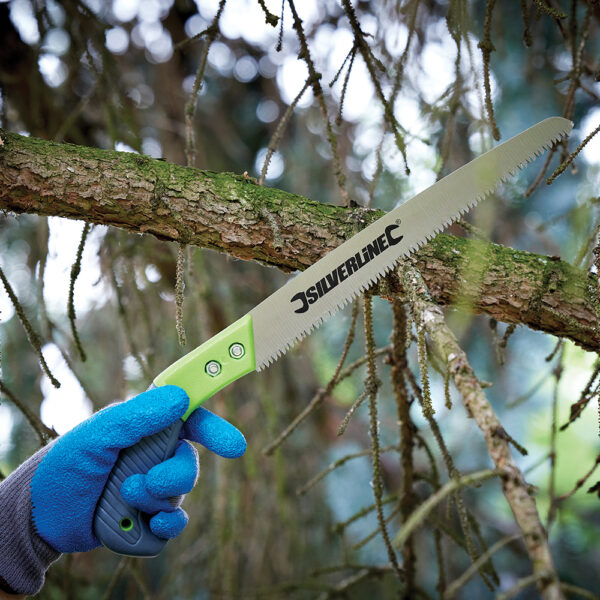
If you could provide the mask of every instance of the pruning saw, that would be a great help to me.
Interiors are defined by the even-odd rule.
[[[157,434],[144,438],[134,446],[121,451],[97,505],[94,520],[94,533],[105,546],[117,553],[134,556],[156,556],[167,542],[151,533],[147,515],[128,505],[121,496],[120,489],[124,480],[133,474],[144,473],[173,454],[183,422],[197,407],[224,387],[252,371],[264,369],[330,316],[394,268],[397,262],[428,241],[493,191],[499,182],[504,181],[571,131],[573,124],[562,117],[551,117],[537,124],[471,161],[389,212],[333,250],[272,294],[240,319],[168,367],[154,379],[153,386],[172,384],[184,388],[190,399],[189,408],[181,420]]]

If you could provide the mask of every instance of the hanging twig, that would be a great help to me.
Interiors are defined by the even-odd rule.
[[[196,150],[195,149],[195,140],[193,122],[196,106],[197,97],[201,87],[210,47],[219,33],[218,24],[227,0],[220,0],[218,8],[211,24],[207,30],[206,39],[199,61],[198,67],[190,95],[185,107],[185,120],[186,142],[185,150],[187,166],[194,166]]]
[[[75,259],[71,269],[68,298],[68,308],[67,312],[70,323],[72,335],[81,359],[84,363],[87,357],[83,348],[76,325],[76,314],[74,300],[74,290],[76,280],[80,273],[81,269],[82,256],[86,241],[91,227],[91,223],[85,223],[82,232]]]
[[[385,544],[390,562],[393,566],[399,579],[403,577],[387,528],[382,505],[383,487],[380,456],[379,433],[379,428],[377,412],[377,395],[380,383],[377,378],[374,355],[375,345],[373,329],[372,302],[371,294],[367,292],[364,296],[364,325],[366,354],[368,358],[367,363],[367,379],[365,385],[369,398],[369,432],[371,440],[373,471],[373,480],[372,484],[378,522],[382,537]]]
[[[419,505],[405,522],[394,538],[394,545],[399,546],[404,543],[409,536],[413,533],[415,529],[421,525],[432,510],[445,498],[449,495],[462,488],[468,486],[502,475],[503,472],[499,470],[488,469],[463,475],[456,479],[452,479]]]
[[[546,185],[551,185],[556,178],[565,171],[567,167],[571,164],[576,157],[592,138],[600,132],[600,123],[579,145],[568,157],[568,158],[561,163],[550,177],[546,181]]]
[[[339,426],[337,431],[337,435],[340,436],[344,434],[349,423],[351,419],[356,411],[364,402],[368,398],[369,394],[368,390],[364,390],[360,395],[354,402],[349,409],[343,419]]]
[[[524,193],[524,197],[529,197],[535,190],[538,186],[542,180],[555,153],[557,149],[557,146],[553,146],[549,151],[543,164],[535,179],[533,181],[528,187]]]
[[[40,228],[40,246],[41,250],[40,257],[38,264],[36,279],[37,279],[37,305],[39,308],[39,322],[43,338],[48,338],[50,334],[49,320],[44,296],[45,274],[47,263],[48,253],[49,231],[48,218],[42,218]]]
[[[556,512],[556,499],[555,495],[556,481],[557,447],[557,430],[558,408],[558,390],[563,370],[562,360],[564,355],[562,350],[553,371],[554,379],[554,390],[552,404],[552,414],[550,434],[550,446],[549,457],[550,461],[549,488],[548,497],[549,495],[549,505],[546,528],[549,530],[553,522]]]
[[[203,79],[210,47],[219,33],[218,25],[227,0],[220,0],[219,6],[211,24],[206,31],[206,38],[190,95],[184,109],[185,121],[186,143],[185,151],[187,167],[194,166],[196,155],[194,127],[194,121],[197,99]],[[176,327],[178,342],[181,347],[186,346],[186,337],[183,319],[185,256],[186,243],[180,242],[177,248],[175,292],[176,312]],[[264,1],[258,0],[267,15],[267,21],[270,14],[264,5]],[[199,35],[205,34],[202,31]],[[277,21],[275,17],[275,25]]]
[[[560,430],[563,431],[572,423],[579,418],[592,399],[600,395],[600,380],[597,379],[600,374],[600,359],[597,359],[589,378],[577,401],[571,405],[569,418],[567,422],[561,426]],[[595,385],[594,389],[591,388]]]
[[[339,105],[338,113],[336,119],[336,125],[339,127],[342,123],[342,118],[343,108],[349,81],[356,54],[356,47],[354,46],[350,54],[350,62],[343,82]]]
[[[24,310],[6,277],[1,267],[0,269],[0,278],[18,317],[27,335],[29,341],[39,359],[42,368],[54,387],[60,388],[60,383],[51,372],[47,363],[42,353],[42,342],[39,336],[32,326],[25,314]]]
[[[304,31],[303,23],[298,14],[295,5],[294,0],[288,0],[294,21],[293,27],[297,34],[298,39],[300,43],[300,49],[299,58],[303,59],[306,63],[308,68],[310,81],[315,98],[319,105],[326,128],[328,140],[331,148],[334,162],[334,169],[339,189],[343,199],[348,207],[352,204],[345,185],[346,177],[342,169],[340,158],[337,138],[333,130],[326,105],[322,88],[320,83],[321,75],[317,70],[312,59]]]
[[[342,369],[355,336],[355,330],[358,313],[358,303],[354,302],[350,327],[347,335],[342,354],[335,371],[325,388],[320,389],[315,395],[307,406],[284,430],[276,439],[265,447],[262,451],[264,455],[271,455],[291,434],[317,406],[319,406],[323,400],[329,396],[336,385],[342,378]]]
[[[499,140],[501,136],[495,120],[493,104],[491,95],[490,72],[490,54],[496,50],[491,40],[491,29],[492,15],[495,3],[495,0],[487,0],[484,24],[484,31],[483,38],[478,45],[482,52],[484,75],[485,103],[493,136],[495,140]]]
[[[525,46],[530,47],[532,44],[532,40],[530,28],[530,17],[528,8],[526,0],[520,0],[521,6],[521,11],[523,19],[524,29],[522,38]]]
[[[310,79],[307,79],[303,87],[286,110],[279,122],[269,142],[258,182],[259,185],[263,185],[265,180],[268,169],[271,159],[279,144],[286,126],[294,111],[296,106],[306,91],[310,84]]]
[[[393,133],[396,145],[402,156],[404,161],[406,175],[410,175],[406,153],[406,145],[393,110],[393,103],[387,100],[383,91],[381,84],[381,76],[377,71],[380,63],[374,56],[369,44],[365,41],[365,35],[360,26],[356,12],[349,0],[342,0],[343,7],[349,19],[354,36],[356,46],[357,45],[366,66],[380,102],[384,110],[384,115],[388,125]]]
[[[477,572],[478,569],[483,565],[497,552],[509,543],[522,538],[521,533],[508,535],[494,544],[474,562],[456,579],[449,584],[444,593],[444,600],[449,600],[453,598],[460,588],[464,586]]]
[[[554,502],[559,503],[569,498],[578,491],[582,487],[595,471],[600,463],[600,454],[599,454],[590,470],[582,477],[578,480],[572,490],[556,498]]]
[[[265,0],[258,0],[258,2],[263,11],[265,15],[265,22],[273,27],[277,26],[279,19],[276,15],[272,14],[268,9],[265,3]]]
[[[544,570],[539,571],[534,573],[517,581],[509,590],[497,594],[494,600],[508,600],[516,596],[520,592],[530,586],[539,581],[550,577],[552,574]]]
[[[183,347],[186,345],[186,335],[183,320],[183,309],[185,284],[184,280],[185,264],[185,253],[186,245],[180,242],[177,247],[176,272],[175,294],[176,306],[176,330],[177,332],[179,345]]]
[[[371,449],[365,449],[367,450],[362,450],[355,453],[348,454],[330,464],[328,467],[316,475],[296,491],[297,496],[305,495],[313,487],[322,480],[329,474],[349,461],[358,458],[371,455]],[[382,454],[394,450],[399,450],[399,446],[395,445],[380,448],[380,454]]]
[[[118,282],[113,263],[110,268],[110,274],[111,280],[117,301],[118,314],[122,322],[126,338],[129,344],[131,353],[138,363],[145,377],[148,381],[152,381],[152,375],[146,363],[138,349],[135,341],[133,337],[133,333],[123,299],[121,287]]]
[[[400,506],[402,521],[406,521],[413,510],[416,503],[416,497],[413,489],[414,481],[414,472],[413,451],[415,440],[416,427],[411,419],[410,412],[412,400],[409,396],[406,381],[405,372],[408,367],[407,357],[406,324],[407,319],[405,307],[399,300],[393,300],[392,305],[393,321],[392,338],[392,350],[389,356],[389,361],[391,365],[391,381],[396,401],[400,437],[401,441],[400,447],[402,471],[402,480]],[[413,538],[409,537],[402,547],[402,562],[405,574],[405,586],[403,592],[404,598],[414,597],[416,572],[416,555]]]
[[[278,37],[278,41],[276,47],[276,52],[280,52],[282,48],[283,36],[284,17],[285,7],[285,0],[282,0],[281,5],[280,27]]]
[[[343,533],[343,531],[353,523],[369,514],[375,510],[376,510],[376,504],[374,503],[362,508],[353,515],[344,521],[336,524],[333,528],[334,533]],[[397,494],[393,494],[386,497],[381,500],[381,506],[385,505],[398,499]],[[370,454],[373,451],[369,450]]]
[[[20,410],[27,420],[30,425],[37,435],[42,446],[47,444],[52,439],[56,438],[58,434],[56,432],[53,428],[48,428],[35,413],[34,413],[20,400],[16,396],[6,385],[0,378],[0,391]]]
[[[541,0],[534,0],[536,7],[542,12],[550,16],[555,19],[563,19],[567,17],[566,13],[555,8],[546,3]]]

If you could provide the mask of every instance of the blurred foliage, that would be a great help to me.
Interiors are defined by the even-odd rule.
[[[493,120],[503,139],[552,114],[562,114],[575,122],[573,141],[544,157],[469,217],[477,234],[506,245],[554,255],[592,269],[598,229],[598,147],[594,138],[549,189],[542,184],[600,121],[600,6],[594,0],[498,2],[423,0],[368,2],[298,2],[299,26],[288,3],[269,1],[113,0],[12,0],[0,3],[0,126],[46,139],[141,152],[173,162],[259,177],[269,148],[274,151],[266,182],[323,202],[356,203],[388,209],[491,146]],[[400,439],[388,351],[378,354],[378,436],[381,446],[381,482],[373,477],[367,401],[356,409],[343,437],[336,435],[344,416],[365,388],[365,363],[329,389],[353,317],[348,307],[271,368],[236,383],[211,400],[209,407],[241,427],[250,442],[245,458],[231,462],[201,453],[201,480],[184,504],[191,517],[188,528],[161,556],[148,562],[123,559],[104,550],[62,558],[50,571],[41,599],[104,598],[396,597],[400,588],[375,518],[373,487],[383,485],[383,508],[391,533],[401,526],[398,509],[403,473],[398,451]],[[87,361],[77,352],[68,316],[69,273],[81,230],[61,228],[56,218],[0,217],[0,262],[63,388],[54,393],[7,297],[0,295],[2,381],[16,399],[52,426],[62,413],[93,410],[146,389],[153,375],[183,354],[175,329],[177,245],[95,226],[83,250],[82,268],[89,282],[75,281],[76,326]],[[447,310],[447,319],[481,379],[494,383],[486,392],[506,430],[530,452],[517,460],[534,489],[561,581],[598,592],[600,559],[598,495],[585,493],[598,478],[597,472],[571,497],[560,501],[593,466],[599,449],[595,410],[599,389],[593,380],[584,416],[562,431],[598,360],[567,342],[547,361],[557,340],[520,328],[500,345],[505,326],[490,328],[488,319]],[[284,274],[206,250],[185,248],[183,322],[190,350],[233,321],[286,281]],[[448,501],[414,535],[416,577],[407,597],[438,597],[440,589],[463,573],[470,564],[459,516]],[[489,468],[486,445],[452,387],[452,409],[445,408],[444,379],[432,356],[430,381],[437,422],[459,472]],[[477,553],[518,529],[498,484],[492,481],[462,492],[470,521],[480,525]],[[410,425],[418,435],[413,454],[415,506],[424,501],[448,477],[431,431],[411,393]],[[0,404],[0,471],[6,475],[39,447],[39,439],[13,402]],[[502,548],[493,559],[501,589],[507,590],[532,570],[521,540]],[[374,300],[374,344],[386,348],[394,325],[388,302]],[[492,598],[481,577],[475,575],[460,591],[459,598]],[[361,315],[345,365],[364,357]],[[316,407],[276,449],[273,443],[306,406]],[[419,367],[415,343],[407,351],[409,368],[417,374]],[[306,484],[335,460],[336,468],[305,491]],[[518,598],[538,597],[530,586]],[[59,401],[42,409],[50,392]],[[356,550],[353,546],[374,532],[373,538]]]

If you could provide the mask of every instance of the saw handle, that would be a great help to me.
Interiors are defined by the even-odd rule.
[[[156,434],[144,438],[132,447],[121,450],[97,505],[93,525],[94,533],[101,543],[114,552],[130,556],[149,557],[158,555],[168,541],[153,535],[149,525],[151,516],[132,507],[121,497],[121,487],[126,478],[136,474],[145,474],[154,466],[170,458],[174,453],[182,426],[189,416],[206,400],[230,383],[255,370],[254,339],[252,320],[249,313],[172,364],[155,378],[152,386],[175,385],[184,389],[190,398],[188,410],[179,421]]]
[[[108,479],[95,511],[93,527],[95,535],[104,546],[117,553],[130,556],[149,557],[158,555],[169,540],[160,538],[152,533],[149,523],[151,516],[132,507],[121,496],[121,487],[126,478],[136,474],[145,474],[153,467],[171,457],[175,450],[183,423],[181,419],[165,429],[153,435],[143,438],[136,444],[121,451]]]

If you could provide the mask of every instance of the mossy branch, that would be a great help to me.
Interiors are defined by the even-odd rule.
[[[255,184],[252,180],[232,173],[217,173],[179,166],[140,155],[44,141],[0,130],[0,211],[59,216],[123,228],[133,233],[150,233],[160,238],[217,250],[245,260],[253,260],[287,271],[304,270],[355,232],[357,220],[366,225],[381,216],[381,211],[342,207],[316,202],[295,194]],[[487,314],[500,321],[521,324],[572,340],[586,350],[596,350],[600,345],[598,289],[593,275],[562,261],[485,242],[440,234],[416,253],[417,262],[434,301],[439,304],[452,304],[467,311]]]

